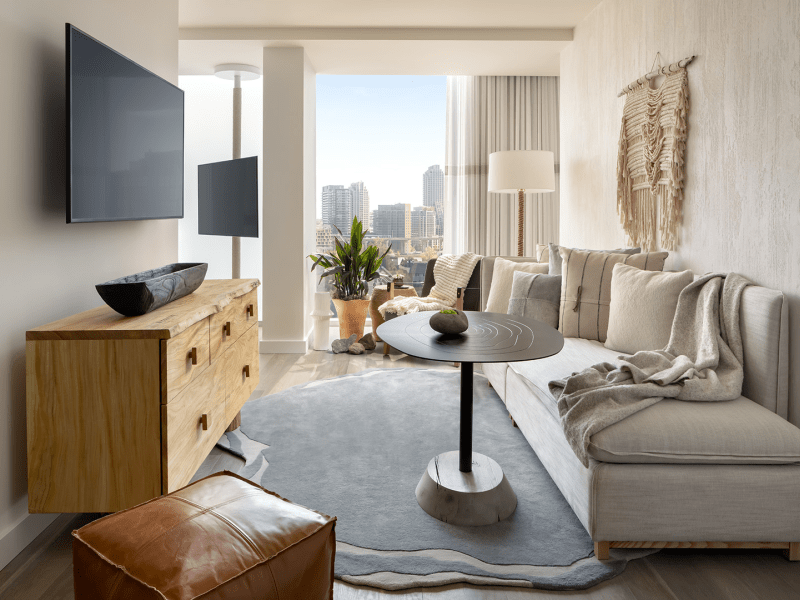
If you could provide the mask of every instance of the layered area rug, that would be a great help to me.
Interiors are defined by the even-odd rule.
[[[517,496],[519,502],[512,517],[492,525],[477,527],[449,525],[426,514],[417,503],[414,490],[432,456],[458,448],[460,372],[426,369],[375,369],[302,385],[244,404],[241,428],[223,437],[219,444],[247,460],[240,474],[292,501],[337,517],[335,577],[346,582],[392,590],[458,583],[519,586],[555,590],[584,589],[621,573],[627,561],[651,552],[615,550],[611,561],[599,562],[593,557],[593,543],[519,430],[512,426],[503,403],[481,374],[475,376],[473,450],[491,457],[501,465]]]

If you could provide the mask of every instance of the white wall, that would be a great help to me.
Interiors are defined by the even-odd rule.
[[[31,0],[0,3],[0,71],[6,76],[0,98],[0,257],[2,269],[0,340],[0,552],[1,568],[54,517],[27,516],[25,361],[25,330],[101,304],[94,285],[117,277],[174,262],[177,258],[177,220],[76,224],[65,224],[65,22],[69,22],[177,85],[178,57],[178,0],[69,0]]]
[[[316,158],[315,153],[316,75],[302,48],[280,47],[263,50],[263,238],[262,280],[264,284],[262,315],[263,324],[260,347],[262,352],[304,352],[311,327],[309,315],[312,306],[313,282],[309,271],[310,263],[306,257],[313,251],[315,243],[315,196]]]
[[[685,204],[680,246],[672,261],[672,268],[690,268],[697,272],[738,271],[758,284],[784,291],[790,298],[791,405],[800,406],[800,304],[800,42],[800,2],[793,0],[754,2],[747,0],[604,0],[575,30],[573,43],[561,53],[561,243],[581,247],[614,248],[625,242],[616,212],[616,174],[618,141],[624,98],[616,98],[619,90],[648,71],[658,50],[666,63],[696,54],[697,58],[688,67],[690,112],[685,171]],[[800,425],[800,415],[790,407],[790,420]]]
[[[185,204],[184,219],[179,221],[179,261],[184,262],[207,262],[209,266],[206,278],[211,279],[226,279],[231,277],[231,237],[198,235],[198,165],[232,159],[232,106],[233,82],[213,76],[181,76],[178,83],[185,93],[186,110],[185,117],[185,175],[184,182]],[[261,153],[262,143],[262,107],[263,85],[260,80],[242,82],[242,157],[259,156],[258,170],[262,173]],[[241,277],[261,279],[261,238],[241,238]],[[259,210],[261,210],[261,178],[259,178]],[[261,295],[262,287],[258,287],[259,307],[262,308]],[[259,234],[264,229],[259,225]]]

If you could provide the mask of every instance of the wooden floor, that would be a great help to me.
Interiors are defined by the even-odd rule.
[[[585,591],[563,592],[460,585],[393,593],[335,583],[335,600],[384,600],[391,598],[411,600],[508,600],[562,597],[598,600],[674,600],[679,599],[726,600],[760,599],[767,600],[800,599],[800,563],[791,563],[778,551],[663,551],[650,557],[630,562],[623,575]],[[93,520],[98,515],[62,515],[0,573],[0,600],[72,600],[71,531]],[[305,355],[261,355],[260,384],[252,398],[280,391],[298,384],[378,367],[391,368],[426,367],[455,370],[452,365],[429,362],[396,355],[383,357],[380,344],[377,351],[362,356],[335,355],[325,352],[311,352]],[[225,469],[236,471],[243,462],[226,452],[214,449],[196,474],[195,479]]]

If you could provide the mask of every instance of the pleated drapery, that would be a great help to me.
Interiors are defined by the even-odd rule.
[[[536,243],[558,242],[559,220],[559,110],[557,77],[514,76],[481,76],[477,77],[447,77],[447,106],[445,188],[444,251],[453,254],[472,252],[488,256],[517,255],[517,194],[487,193],[489,155],[493,152],[505,150],[551,150],[555,156],[555,192],[544,194],[526,194],[524,242],[524,256],[534,256]]]

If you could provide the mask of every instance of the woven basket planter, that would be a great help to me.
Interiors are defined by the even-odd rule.
[[[333,299],[339,322],[340,339],[345,339],[356,333],[357,340],[363,337],[367,311],[370,301],[369,299],[357,300],[349,300],[345,301],[337,299]]]

